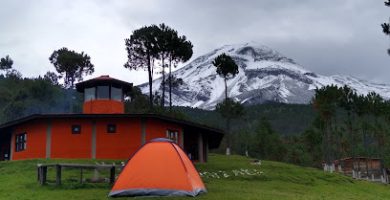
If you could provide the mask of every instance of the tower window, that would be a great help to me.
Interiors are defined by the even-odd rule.
[[[122,90],[121,88],[111,87],[111,99],[113,100],[122,101]]]
[[[96,99],[95,98],[95,94],[96,88],[94,87],[90,88],[85,88],[84,93],[84,101],[88,101]]]
[[[116,125],[114,124],[108,124],[107,127],[107,133],[116,133]]]
[[[27,143],[27,134],[25,133],[20,134],[16,135],[15,144],[15,151],[17,152],[25,150],[27,146],[26,141]]]
[[[72,125],[72,131],[71,129],[72,133],[73,134],[80,134],[81,132],[81,125]]]
[[[109,99],[110,97],[109,90],[109,86],[97,86],[97,98],[100,99]]]

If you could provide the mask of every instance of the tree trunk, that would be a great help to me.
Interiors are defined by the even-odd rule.
[[[352,120],[353,122],[352,117],[352,115],[349,111],[348,113],[348,129],[350,137],[350,149],[352,157],[352,161],[353,165],[352,164],[352,169],[353,171],[357,170],[355,168],[355,161],[356,163],[355,156],[355,143],[353,131]]]
[[[227,88],[227,81],[226,77],[224,77],[225,89],[225,99],[226,101],[228,97]]]
[[[228,116],[226,120],[226,128],[227,134],[226,132],[227,140],[227,144],[226,155],[230,155],[231,153],[231,142],[230,125],[230,117]],[[226,77],[224,77],[225,89],[225,103],[228,98],[227,87],[227,81]]]
[[[332,163],[331,155],[332,151],[331,152],[332,148],[332,144],[333,145],[331,141],[331,132],[330,134],[331,128],[331,119],[328,119],[325,124],[326,124],[325,126],[326,142],[326,163],[330,166]]]
[[[152,86],[152,68],[151,63],[150,56],[149,54],[147,55],[148,61],[148,71],[149,87],[149,103],[150,105],[149,106],[151,111],[153,108],[153,101]]]
[[[165,65],[164,67],[165,61],[164,63],[165,58],[166,57],[162,56],[162,84],[161,82],[162,88],[162,94],[161,103],[161,107],[164,108],[165,104],[164,106],[165,102]]]
[[[368,161],[369,157],[367,157],[365,158],[366,162],[365,161],[366,165],[366,178],[369,179],[369,168]]]
[[[366,173],[367,178],[369,178],[369,177],[368,160],[366,160],[370,158],[369,153],[368,144],[368,140],[367,131],[366,122],[363,122],[363,128],[362,126],[363,134],[363,141],[364,139],[363,144],[364,142],[365,155]]]
[[[171,72],[172,58],[170,58],[169,61],[169,108],[171,112],[172,106],[172,77]]]
[[[226,136],[227,142],[226,155],[230,155],[231,153],[231,141],[230,126],[230,117],[227,117],[226,122]]]

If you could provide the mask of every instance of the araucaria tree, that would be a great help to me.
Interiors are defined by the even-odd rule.
[[[159,58],[159,51],[158,38],[161,33],[161,29],[155,25],[145,26],[139,29],[135,30],[129,38],[125,39],[126,48],[128,55],[128,61],[123,66],[131,70],[136,70],[143,69],[148,71],[149,93],[149,100],[150,108],[153,109],[153,99],[152,86],[154,65],[154,61]]]
[[[234,77],[235,75],[239,73],[238,67],[237,65],[232,58],[224,53],[215,58],[215,59],[212,63],[216,68],[217,74],[224,78],[225,88],[225,101],[228,97],[227,86],[227,79]]]
[[[381,25],[384,33],[390,37],[390,20],[389,23],[384,23]],[[390,0],[387,0],[387,2],[385,2],[385,5],[390,7]],[[388,54],[390,55],[390,47],[388,50]]]
[[[162,81],[161,83],[162,93],[159,99],[161,107],[165,106],[166,81],[169,80],[169,105],[172,106],[172,99],[171,97],[172,89],[175,85],[173,82],[174,78],[171,78],[171,71],[172,65],[176,66],[180,62],[184,62],[190,59],[192,55],[192,44],[187,40],[185,36],[178,36],[178,32],[163,23],[158,26],[154,25],[146,26],[134,31],[130,38],[125,40],[126,44],[126,49],[128,53],[128,60],[124,66],[129,69],[132,70],[144,69],[148,71],[149,81],[149,96],[150,106],[152,109],[154,97],[153,96],[152,85],[154,70],[157,66],[161,66]],[[169,67],[169,73],[168,80],[166,77],[165,68]]]
[[[92,64],[89,56],[83,52],[79,53],[73,50],[69,50],[64,47],[54,51],[51,55],[49,59],[54,66],[56,70],[60,75],[60,78],[64,77],[64,88],[74,88],[74,84],[76,80],[78,81],[82,81],[84,75],[91,75],[94,71],[94,65]]]
[[[169,84],[169,102],[170,110],[172,107],[172,89],[180,82],[176,82],[173,80],[179,80],[172,76],[172,64],[175,68],[176,67],[178,63],[188,61],[192,56],[193,52],[192,47],[193,49],[193,46],[191,42],[187,40],[186,36],[178,36],[178,33],[174,30],[173,31],[172,29],[167,31],[170,32],[168,40],[168,44],[169,74],[168,78]]]
[[[231,57],[223,53],[215,58],[215,60],[211,63],[217,68],[216,70],[217,74],[224,78],[225,88],[225,100],[221,103],[217,105],[216,109],[226,120],[226,131],[227,133],[226,138],[227,142],[226,155],[230,155],[231,140],[230,131],[230,119],[240,117],[243,113],[243,109],[241,105],[228,98],[227,85],[227,79],[234,77],[235,75],[239,73],[238,66]]]
[[[166,81],[168,80],[169,84],[168,83],[169,91],[169,101],[170,109],[172,106],[172,88],[174,84],[172,82],[175,78],[171,77],[172,65],[176,66],[179,62],[184,62],[190,59],[192,55],[192,46],[191,42],[187,41],[185,36],[178,36],[177,31],[164,24],[160,24],[159,27],[161,31],[158,38],[158,51],[161,68],[162,79],[161,86],[162,90],[161,99],[161,107],[165,107],[165,101]],[[165,70],[168,66],[169,70],[168,79],[166,79]]]
[[[170,36],[171,32],[172,29],[164,24],[160,24],[159,26],[160,30],[157,40],[158,44],[158,56],[161,63],[161,68],[162,80],[161,84],[162,88],[161,103],[161,107],[164,107],[165,101],[165,80],[166,80],[165,76],[166,60],[168,56],[168,47],[169,39],[173,36]]]

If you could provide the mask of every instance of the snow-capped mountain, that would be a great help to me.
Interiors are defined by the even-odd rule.
[[[226,45],[197,58],[185,66],[172,73],[178,78],[183,79],[184,84],[173,90],[172,100],[174,105],[196,107],[204,109],[213,109],[217,103],[221,102],[224,98],[224,81],[216,72],[216,68],[212,65],[212,61],[221,53],[225,53],[232,57],[239,67],[239,72],[235,77],[228,80],[228,96],[244,104],[255,104],[270,101],[303,104],[309,103],[314,94],[314,89],[333,84],[340,86],[347,85],[354,89],[360,94],[366,94],[371,91],[376,92],[386,99],[390,99],[390,85],[372,83],[349,76],[338,75],[330,76],[323,76],[307,70],[298,64],[293,60],[268,47],[254,43],[245,43],[247,44],[230,45]],[[153,91],[161,91],[161,77],[153,81]],[[143,83],[140,87],[144,94],[148,94],[148,83]],[[166,101],[168,101],[168,95],[166,92]]]

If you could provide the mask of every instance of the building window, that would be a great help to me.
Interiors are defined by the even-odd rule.
[[[96,99],[95,98],[95,96],[96,88],[94,87],[90,88],[85,88],[84,93],[84,101],[88,101]]]
[[[167,135],[166,137],[171,140],[175,142],[176,143],[178,143],[178,131],[176,130],[167,130]]]
[[[107,133],[116,133],[116,125],[114,124],[108,124],[107,127]]]
[[[72,125],[72,134],[80,134],[81,132],[81,125]]]
[[[15,146],[16,149],[14,150],[17,152],[25,150],[27,146],[26,144],[27,140],[27,134],[25,133],[20,134],[16,135]]]
[[[97,99],[109,99],[110,97],[109,90],[109,86],[97,86]]]
[[[114,100],[118,101],[122,101],[122,90],[121,88],[111,87],[111,99]]]

